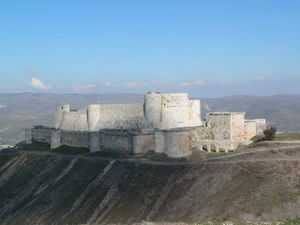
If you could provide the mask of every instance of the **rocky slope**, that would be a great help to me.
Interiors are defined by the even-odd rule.
[[[57,155],[40,155],[24,153],[0,153],[0,224],[130,224],[148,221],[159,223],[172,223],[181,222],[191,224],[202,221],[273,221],[300,217],[300,153],[299,149],[288,150],[282,151],[270,151],[267,155],[265,151],[260,158],[259,153],[251,155],[247,158],[239,156],[236,162],[226,159],[221,162],[203,163],[180,165],[156,165],[105,160],[87,159]]]

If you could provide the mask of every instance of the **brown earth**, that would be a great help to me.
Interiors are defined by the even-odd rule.
[[[182,164],[152,164],[92,158],[82,158],[74,156],[53,155],[28,153],[0,153],[0,224],[140,224],[144,221],[149,221],[143,224],[173,224],[178,223],[193,224],[203,221],[275,221],[300,218],[300,148],[286,148],[281,146],[281,149],[236,155],[229,158]],[[251,150],[261,150],[267,146],[257,146]]]

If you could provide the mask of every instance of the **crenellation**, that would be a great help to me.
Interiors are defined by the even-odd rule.
[[[52,149],[64,145],[89,148],[91,152],[102,151],[116,151],[136,154],[140,154],[152,151],[159,153],[164,153],[171,157],[182,157],[190,155],[194,149],[219,152],[223,151],[227,152],[236,148],[241,144],[249,143],[250,139],[257,134],[261,134],[266,127],[266,119],[244,120],[245,112],[210,112],[203,121],[201,120],[200,109],[200,100],[190,100],[187,93],[163,94],[156,92],[148,92],[144,97],[144,103],[126,104],[92,104],[82,109],[70,110],[70,105],[61,105],[56,108],[54,128],[39,126],[26,130],[26,143],[33,141],[49,143]]]

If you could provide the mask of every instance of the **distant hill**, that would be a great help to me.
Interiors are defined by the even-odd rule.
[[[26,93],[22,94],[0,94],[0,142],[7,144],[14,144],[24,139],[24,129],[36,125],[53,125],[53,113],[56,105],[66,103],[71,105],[71,108],[79,108],[84,107],[88,104],[93,103],[122,103],[143,102],[143,95],[123,94],[38,94]],[[211,99],[201,99],[202,116],[205,116],[208,111],[246,111],[246,118],[266,118],[271,124],[276,126],[279,130],[286,131],[300,131],[300,95],[281,95],[279,96],[260,97],[248,96],[236,96]]]
[[[246,112],[246,118],[252,119],[255,118],[266,118],[270,125],[276,126],[280,131],[300,131],[300,95],[280,95],[276,96],[265,96],[261,97],[253,96],[234,96],[221,98],[211,99],[202,99],[202,114],[206,115],[207,112],[212,111],[241,111]]]

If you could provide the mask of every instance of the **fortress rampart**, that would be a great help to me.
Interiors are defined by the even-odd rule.
[[[114,151],[140,154],[152,151],[159,153],[164,153],[171,157],[180,157],[187,156],[191,154],[192,149],[197,149],[210,151],[213,150],[217,151],[222,150],[227,151],[235,149],[240,144],[244,144],[249,142],[250,138],[262,132],[266,127],[266,123],[265,119],[247,120],[244,119],[245,112],[215,112],[209,113],[205,119],[201,121],[200,108],[200,100],[189,100],[187,93],[167,94],[162,94],[154,92],[150,92],[145,95],[144,103],[128,104],[92,104],[83,109],[75,110],[71,110],[69,105],[61,105],[56,108],[54,128],[38,126],[31,129],[27,129],[25,134],[27,143],[34,141],[47,143],[53,148],[65,145],[89,148],[91,152],[102,151]]]

